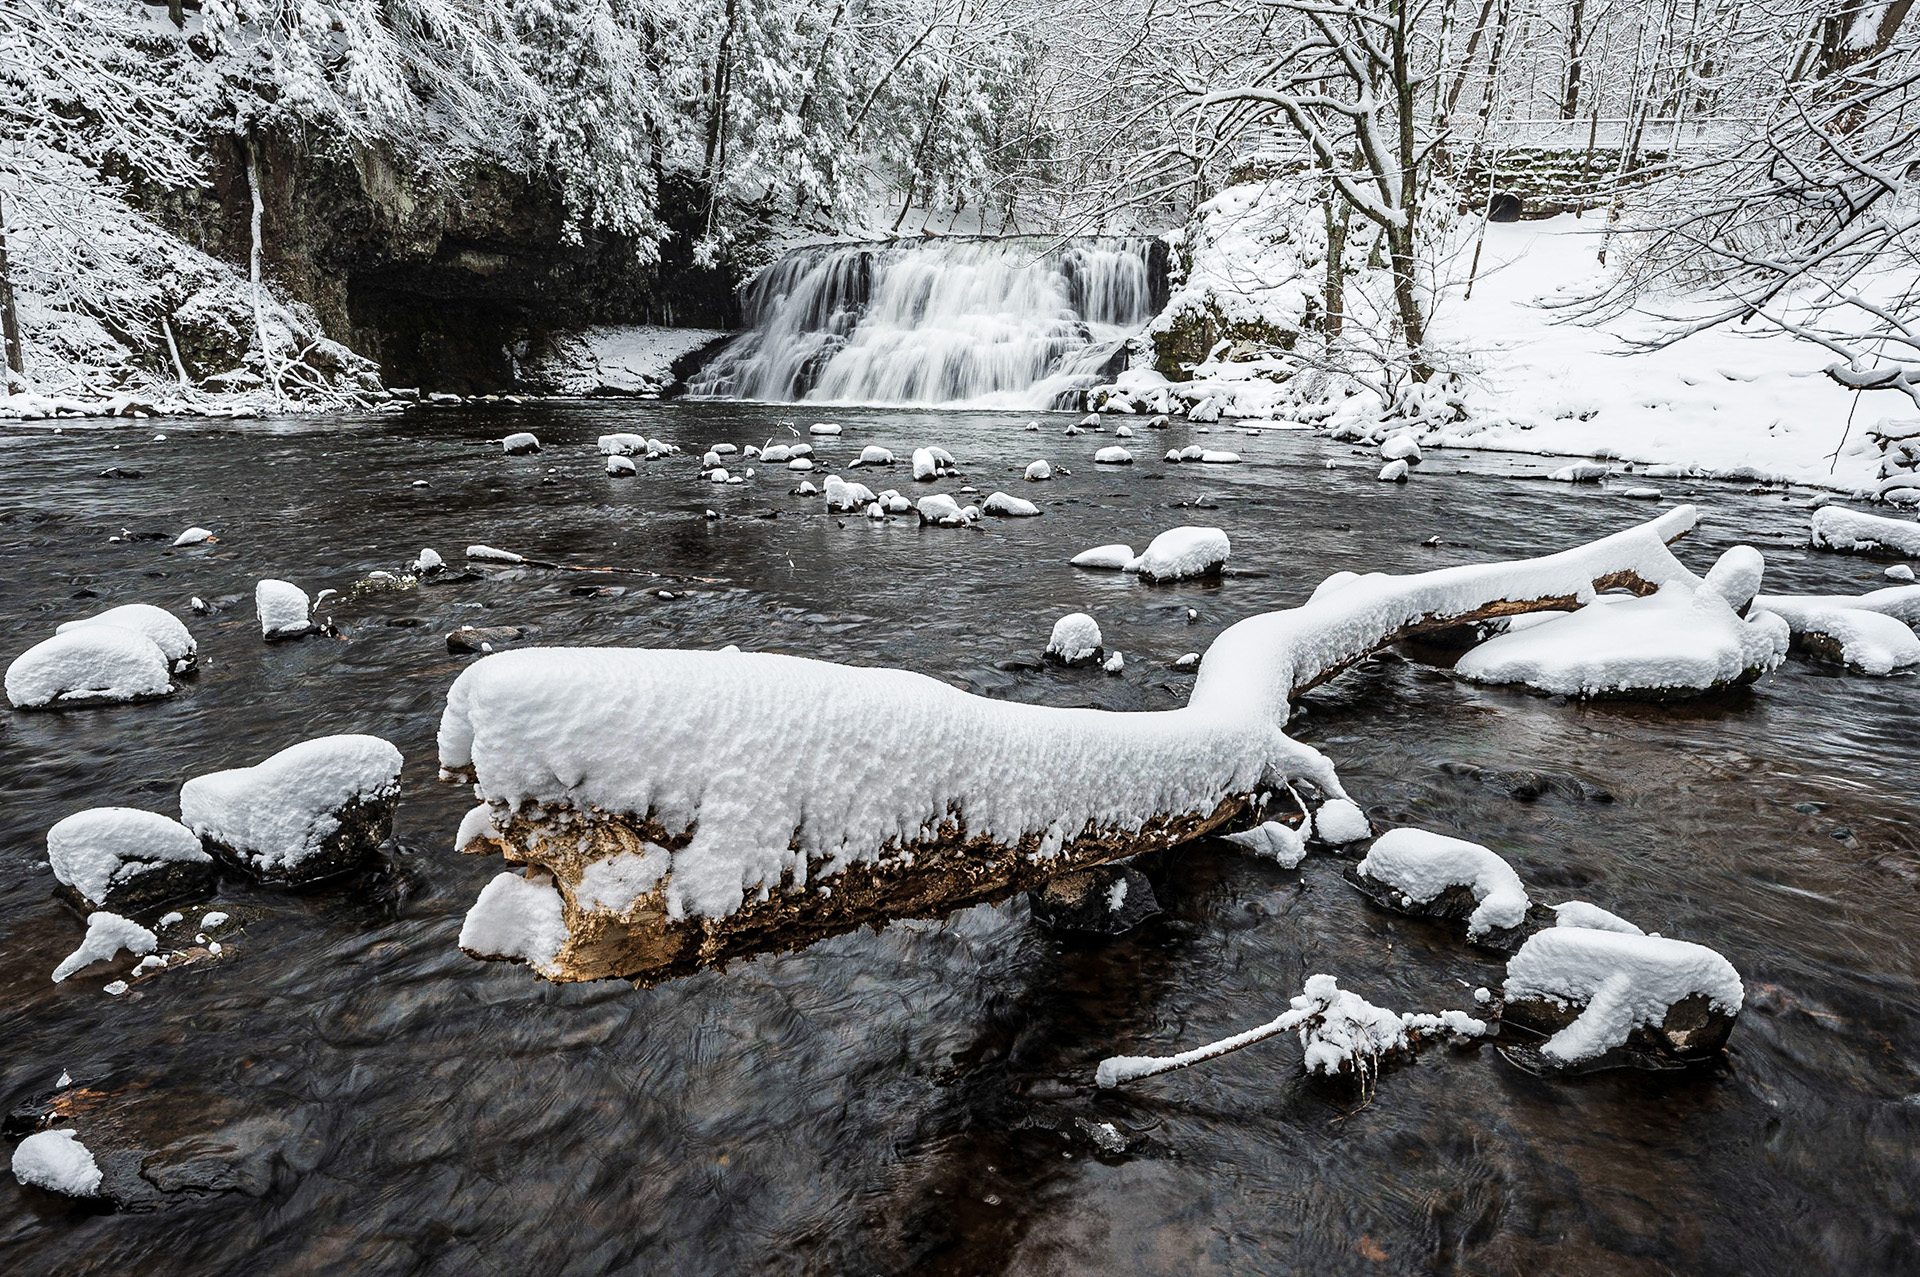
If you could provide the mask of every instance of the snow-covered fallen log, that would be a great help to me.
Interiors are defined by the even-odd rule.
[[[444,778],[470,780],[488,807],[462,829],[457,845],[530,867],[509,908],[494,908],[475,956],[516,956],[556,981],[623,976],[651,982],[734,956],[799,946],[870,922],[943,914],[1083,867],[1174,845],[1247,819],[1266,794],[1295,779],[1345,799],[1331,762],[1284,734],[1291,699],[1383,645],[1420,630],[1580,603],[1616,585],[1642,590],[1690,576],[1665,547],[1694,524],[1692,507],[1679,507],[1650,523],[1571,551],[1527,561],[1354,579],[1296,609],[1250,618],[1227,629],[1204,657],[1189,705],[1172,711],[1124,713],[1036,706],[979,698],[922,675],[764,654],[632,649],[524,649],[483,657],[451,686],[438,737]]]

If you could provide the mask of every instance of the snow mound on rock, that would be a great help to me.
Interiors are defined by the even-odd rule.
[[[1521,925],[1531,902],[1517,874],[1503,858],[1484,846],[1418,829],[1396,827],[1376,840],[1356,871],[1390,887],[1412,904],[1429,904],[1453,886],[1466,886],[1479,904],[1467,920],[1470,939]]]
[[[197,836],[180,823],[158,813],[123,807],[102,807],[75,813],[54,824],[46,834],[49,864],[57,881],[75,890],[88,901],[102,901],[113,886],[173,861],[211,863]]]
[[[482,958],[525,961],[543,974],[552,972],[554,961],[567,940],[562,897],[552,885],[535,882],[510,872],[502,872],[489,882],[464,918],[458,942],[460,948]]]
[[[1168,530],[1155,537],[1143,554],[1126,565],[1126,570],[1154,582],[1177,580],[1216,574],[1230,555],[1230,542],[1225,531],[1216,527],[1185,526]]]
[[[26,1137],[14,1151],[10,1167],[16,1179],[21,1183],[74,1197],[96,1196],[102,1179],[102,1172],[90,1151],[79,1140],[76,1131],[69,1129],[38,1131]]]
[[[1627,1042],[1634,1029],[1661,1025],[1673,1005],[1695,994],[1703,995],[1714,1009],[1733,1016],[1743,1006],[1744,988],[1738,973],[1722,955],[1703,946],[1682,941],[1579,927],[1555,927],[1533,934],[1509,962],[1504,992],[1509,1000],[1533,996],[1586,1006],[1581,1015],[1545,1043],[1542,1053],[1563,1064],[1591,1060]]]
[[[1284,868],[1295,869],[1307,854],[1306,841],[1303,832],[1277,821],[1267,821],[1251,830],[1226,835],[1225,840],[1266,858],[1274,860]]]
[[[1075,555],[1070,561],[1071,566],[1094,570],[1125,570],[1137,557],[1130,545],[1115,543],[1092,548]]]
[[[142,634],[160,648],[175,673],[183,672],[193,664],[197,651],[197,644],[187,627],[173,614],[151,604],[135,603],[115,607],[90,617],[61,624],[55,633],[65,633],[82,626],[107,625]]]
[[[1007,517],[1033,517],[1041,514],[1039,507],[1032,502],[1001,492],[995,492],[987,498],[982,507],[985,514]]]
[[[1571,901],[1551,906],[1556,913],[1555,926],[1581,928],[1637,935],[1646,934],[1641,928],[1611,912],[1585,901]]]
[[[349,734],[312,739],[289,747],[254,766],[226,770],[188,780],[181,789],[182,821],[198,835],[233,849],[261,873],[277,874],[293,868],[319,851],[323,842],[341,826],[340,812],[355,800],[380,801],[396,795],[403,756],[390,742],[369,735]]]
[[[306,592],[291,583],[275,579],[263,579],[256,584],[255,602],[263,637],[267,640],[296,637],[309,633],[314,628],[310,619],[310,599]]]
[[[46,708],[129,701],[168,695],[173,689],[170,662],[164,650],[141,632],[110,625],[80,625],[34,645],[10,664],[3,680],[8,699],[16,708]]]
[[[1810,523],[1810,543],[1815,548],[1852,552],[1889,552],[1920,557],[1920,523],[1864,513],[1829,504],[1814,511]]]
[[[1097,622],[1089,614],[1076,612],[1062,617],[1054,624],[1046,650],[1046,654],[1069,664],[1083,663],[1095,659],[1103,645],[1103,637]]]
[[[106,911],[95,911],[88,916],[86,934],[80,946],[59,963],[52,975],[53,983],[61,983],[76,972],[98,961],[111,958],[124,949],[136,955],[151,953],[159,943],[153,932],[122,916]]]

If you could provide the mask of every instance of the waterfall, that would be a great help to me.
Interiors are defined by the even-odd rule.
[[[1144,237],[1099,237],[1058,243],[1039,239],[940,239],[879,244],[832,244],[793,249],[756,276],[743,295],[744,331],[689,381],[688,394],[697,398],[883,405],[956,405],[1031,408],[1065,406],[1072,392],[1111,377],[1124,366],[1125,342],[1153,317],[1165,269],[1155,241]]]

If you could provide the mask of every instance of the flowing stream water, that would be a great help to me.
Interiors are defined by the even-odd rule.
[[[1046,515],[959,531],[828,516],[778,467],[739,487],[699,481],[701,447],[788,437],[780,410],[740,404],[560,404],[363,419],[198,425],[0,434],[0,656],[10,659],[63,621],[126,601],[156,602],[189,619],[204,668],[168,701],[72,713],[0,715],[0,1102],[31,1102],[68,1071],[106,1132],[179,1163],[237,1164],[229,1189],[114,1214],[0,1181],[0,1270],[8,1272],[1047,1272],[1910,1273],[1920,1192],[1920,921],[1913,814],[1920,680],[1855,678],[1796,659],[1753,688],[1691,704],[1582,704],[1461,684],[1445,671],[1387,651],[1306,697],[1290,731],[1325,750],[1376,822],[1458,833],[1508,856],[1538,900],[1584,899],[1729,956],[1749,991],[1725,1064],[1697,1072],[1538,1079],[1486,1049],[1430,1049],[1363,1095],[1304,1078],[1290,1038],[1112,1093],[1090,1086],[1102,1056],[1175,1051],[1272,1018],[1316,971],[1396,1010],[1466,1007],[1502,970],[1447,926],[1385,914],[1353,893],[1323,855],[1290,872],[1206,840],[1144,863],[1166,913],[1118,939],[1064,938],[1036,926],[1023,899],[854,935],[655,987],[544,984],[522,967],[472,962],[454,945],[463,913],[500,862],[456,856],[450,843],[471,795],[435,780],[434,734],[448,684],[474,658],[449,655],[443,636],[461,623],[534,625],[542,643],[745,647],[920,670],[991,697],[1130,710],[1180,705],[1193,681],[1172,664],[1242,616],[1298,603],[1333,570],[1411,571],[1561,549],[1647,518],[1649,504],[1542,480],[1540,459],[1439,452],[1404,486],[1376,483],[1377,458],[1306,432],[1211,433],[1243,466],[1092,465],[1109,434],[1028,433],[1011,413],[845,410],[824,457],[939,443],[962,460],[962,482],[1037,499]],[[175,813],[180,782],[326,732],[389,737],[408,759],[392,854],[377,873],[294,893],[227,879],[206,906],[232,912],[223,957],[106,996],[101,973],[48,982],[83,927],[51,894],[43,832],[75,809],[117,803]],[[641,567],[723,578],[662,597],[644,580],[521,568],[334,603],[339,637],[263,646],[250,604],[259,577],[333,587],[479,541],[562,563]],[[1804,550],[1807,495],[1667,482],[1705,511],[1678,553],[1699,571],[1740,540],[1765,551],[1770,589],[1860,591],[1879,585],[1879,564]],[[1068,567],[1072,552],[1193,521],[1226,528],[1241,576],[1165,588]],[[1088,609],[1128,660],[1123,677],[1039,664],[1053,619]],[[607,479],[593,440],[615,429],[671,439],[692,453]],[[1202,440],[1187,426],[1151,433],[1135,420],[1139,455]],[[528,428],[547,444],[541,456],[503,458],[496,440]],[[1047,485],[1018,482],[1035,456],[1074,471]],[[220,541],[176,551],[170,537],[197,522]],[[1130,1141],[1112,1154],[1088,1136],[1103,1121]],[[190,597],[234,600],[209,617],[186,612]],[[899,466],[870,485],[916,487]]]

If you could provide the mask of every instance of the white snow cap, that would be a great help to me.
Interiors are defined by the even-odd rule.
[[[191,527],[179,534],[172,543],[174,547],[179,547],[206,542],[216,539],[215,534],[206,528],[197,527]]]
[[[1409,467],[1407,462],[1403,459],[1388,462],[1377,475],[1379,481],[1402,483],[1407,482],[1409,477]]]
[[[1556,927],[1574,927],[1636,935],[1646,934],[1640,927],[1604,909],[1585,901],[1570,901],[1551,906],[1556,912]]]
[[[181,789],[182,820],[196,833],[233,849],[262,871],[284,870],[312,856],[341,823],[336,813],[355,798],[380,799],[396,792],[403,759],[391,743],[373,736],[352,734],[311,739],[283,750],[259,764],[192,778]]]
[[[932,451],[924,447],[915,450],[912,455],[911,463],[913,478],[919,481],[931,481],[939,476],[940,467]]]
[[[637,466],[630,456],[623,454],[614,454],[607,457],[604,468],[606,474],[610,477],[621,477],[637,474]]]
[[[1025,479],[1033,482],[1046,481],[1052,479],[1052,468],[1046,460],[1035,460],[1026,467],[1024,475]]]
[[[485,545],[468,545],[465,551],[465,557],[471,560],[509,564],[517,564],[525,561],[523,555]]]
[[[90,1151],[79,1140],[76,1131],[69,1129],[39,1131],[26,1137],[15,1149],[10,1167],[18,1182],[73,1197],[91,1197],[97,1194],[103,1175]]]
[[[65,633],[79,627],[97,625],[112,626],[142,634],[160,648],[174,670],[178,672],[191,665],[197,651],[197,644],[185,624],[172,614],[158,607],[141,602],[115,607],[90,617],[61,624],[55,633]]]
[[[598,436],[598,449],[600,453],[608,455],[626,455],[649,452],[648,441],[641,435],[629,433],[615,433]]]
[[[1920,523],[1869,514],[1827,504],[1813,512],[1810,525],[1810,540],[1813,547],[1854,552],[1882,550],[1920,557]]]
[[[539,452],[542,448],[537,436],[527,432],[517,432],[508,435],[502,441],[503,451],[510,455],[522,453]]]
[[[840,425],[829,423],[815,423],[809,427],[809,434],[816,436],[839,436],[842,432]]]
[[[123,949],[137,955],[153,952],[158,942],[153,932],[122,916],[104,911],[95,911],[88,916],[86,934],[80,946],[59,963],[52,975],[53,983],[61,983],[76,972],[98,961],[111,958]]]
[[[524,960],[541,973],[552,972],[555,960],[568,938],[563,918],[563,898],[550,883],[532,881],[510,872],[502,872],[488,883],[464,919],[458,942],[462,949],[483,957]]]
[[[1535,996],[1587,1005],[1581,1015],[1541,1048],[1548,1057],[1566,1063],[1593,1059],[1626,1042],[1634,1029],[1661,1025],[1672,1005],[1696,993],[1727,1014],[1737,1014],[1745,997],[1740,975],[1724,957],[1709,948],[1688,942],[1581,927],[1556,927],[1534,933],[1508,963],[1505,993],[1508,999]]]
[[[1360,807],[1350,799],[1338,798],[1326,802],[1313,815],[1313,835],[1321,841],[1331,845],[1344,845],[1363,840],[1373,835],[1370,822]]]
[[[142,633],[109,625],[82,625],[62,632],[33,646],[10,664],[3,680],[8,699],[16,708],[41,708],[65,703],[80,704],[106,701],[124,701],[168,695],[172,690],[171,663],[162,649]]]
[[[256,586],[255,602],[263,637],[269,639],[306,633],[312,628],[309,614],[311,603],[306,592],[291,583],[275,579],[262,579]]]
[[[921,521],[944,526],[961,526],[969,522],[966,512],[950,495],[938,494],[919,499],[916,505]]]
[[[1920,664],[1920,640],[1912,627],[1920,621],[1920,587],[1893,587],[1858,596],[1762,595],[1755,598],[1756,607],[1783,619],[1793,636],[1821,656],[1837,658],[1853,671],[1880,677]]]
[[[1403,432],[1388,438],[1381,446],[1380,452],[1384,461],[1405,460],[1414,465],[1419,464],[1421,459],[1420,447],[1415,437],[1410,433]]]
[[[862,449],[857,463],[863,466],[890,465],[894,463],[895,458],[891,450],[877,445],[867,445]]]
[[[1169,581],[1206,575],[1219,569],[1230,555],[1230,543],[1227,534],[1217,527],[1184,526],[1165,531],[1155,538],[1140,557],[1126,564],[1126,570],[1137,574],[1150,581]]]
[[[987,498],[982,507],[986,514],[1008,517],[1031,517],[1040,515],[1041,511],[1034,503],[1002,492],[995,492]]]
[[[1103,646],[1101,631],[1096,621],[1089,614],[1076,612],[1062,617],[1055,623],[1046,649],[1047,653],[1069,663],[1074,663],[1092,658]]]
[[[1428,903],[1453,886],[1468,886],[1479,905],[1468,919],[1468,936],[1477,938],[1494,929],[1513,928],[1525,920],[1530,901],[1520,879],[1504,859],[1484,846],[1414,828],[1395,828],[1376,839],[1357,871],[1384,883],[1417,904]]]
[[[1070,561],[1070,565],[1086,569],[1123,571],[1137,557],[1130,545],[1115,543],[1092,548],[1074,556]]]
[[[873,503],[877,499],[872,490],[862,484],[844,481],[838,475],[829,475],[825,481],[823,491],[824,499],[828,508],[840,512],[849,512]]]
[[[1121,675],[1124,671],[1124,658],[1123,653],[1116,649],[1110,653],[1102,665],[1103,670],[1110,675]]]
[[[1131,465],[1135,461],[1132,453],[1122,446],[1109,446],[1097,450],[1094,457],[1095,462],[1099,464],[1116,465]]]
[[[431,548],[423,548],[419,553],[416,559],[410,566],[410,570],[420,574],[445,568],[445,562],[441,555]]]
[[[51,827],[46,834],[49,863],[57,881],[76,890],[89,902],[102,902],[111,887],[170,862],[210,863],[211,858],[202,848],[200,839],[182,824],[158,813],[123,807],[108,807],[86,810],[66,817]]]
[[[1284,868],[1297,868],[1307,853],[1305,838],[1302,831],[1276,821],[1266,821],[1252,830],[1226,835],[1225,839],[1258,855],[1274,860]]]

